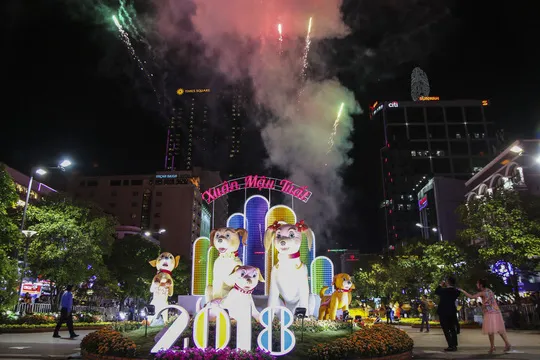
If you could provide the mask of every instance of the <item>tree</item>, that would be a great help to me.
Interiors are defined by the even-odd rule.
[[[16,191],[15,185],[12,179],[5,169],[4,165],[0,163],[0,303],[7,308],[14,306],[18,299],[18,281],[17,260],[15,255],[20,247],[22,237],[16,222],[16,203],[19,198]]]
[[[173,271],[172,275],[174,282],[174,291],[173,296],[176,297],[179,295],[189,295],[191,288],[191,280],[192,276],[191,271],[191,263],[187,260],[181,256],[179,266]]]
[[[110,272],[112,281],[118,283],[116,295],[123,300],[129,297],[133,297],[147,299],[150,295],[149,290],[152,280],[156,272],[155,268],[150,265],[149,261],[157,258],[160,252],[159,246],[151,242],[147,239],[139,235],[128,235],[121,239],[117,239],[114,243],[110,255],[107,259],[107,266]]]
[[[99,278],[106,270],[104,263],[104,257],[108,255],[115,237],[115,222],[112,216],[105,214],[101,209],[90,203],[78,203],[60,194],[45,199],[35,205],[30,205],[28,209],[28,228],[37,232],[31,239],[28,255],[30,268],[34,274],[53,281],[59,286],[70,284],[79,284],[87,281],[89,277],[94,275]]]
[[[532,207],[527,206],[516,191],[500,190],[491,195],[475,199],[460,207],[459,211],[465,228],[460,234],[462,238],[476,248],[481,259],[486,263],[491,265],[500,260],[507,262],[518,268],[523,267],[540,256],[540,223],[525,210]],[[519,298],[517,279],[517,274],[511,277],[516,297]]]

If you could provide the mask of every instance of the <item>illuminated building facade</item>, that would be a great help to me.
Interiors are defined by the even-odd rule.
[[[69,185],[69,190],[75,197],[96,203],[109,213],[115,216],[121,225],[142,229],[141,233],[150,232],[154,238],[160,242],[163,250],[189,258],[191,254],[192,243],[198,237],[209,232],[212,225],[212,213],[203,202],[201,192],[206,190],[204,186],[214,186],[222,182],[219,173],[206,171],[196,168],[190,171],[167,171],[149,175],[91,176],[73,178]],[[226,219],[227,213],[220,213],[222,208],[216,206],[215,212],[217,217]],[[220,204],[227,204],[227,197],[224,196]],[[160,234],[159,229],[167,230]]]
[[[241,169],[242,161],[241,157],[242,139],[245,128],[246,114],[246,87],[240,84],[219,89],[207,89],[201,92],[191,91],[187,89],[178,89],[174,101],[173,110],[167,131],[165,169],[169,171],[177,170],[189,170],[196,166],[225,172],[236,175]]]
[[[465,180],[440,177],[430,178],[425,186],[421,188],[417,195],[418,203],[419,219],[416,225],[417,231],[424,239],[453,241],[456,240],[457,232],[461,228],[457,212],[457,207],[463,203],[463,197],[465,193]]]
[[[481,169],[492,157],[496,143],[493,123],[487,121],[485,112],[489,105],[488,100],[466,100],[444,101],[436,97],[420,97],[418,101],[388,101],[374,104],[370,107],[372,120],[380,122],[383,129],[383,147],[380,152],[382,174],[383,198],[381,206],[384,233],[383,237],[390,248],[408,238],[418,237],[418,229],[415,225],[418,221],[418,204],[417,193],[431,177],[436,176],[466,180]]]

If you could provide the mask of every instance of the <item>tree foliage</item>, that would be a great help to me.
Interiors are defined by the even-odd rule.
[[[28,228],[38,233],[31,238],[28,255],[30,267],[34,274],[50,280],[61,286],[68,284],[77,284],[87,281],[89,276],[95,275],[99,277],[105,271],[104,258],[109,252],[114,239],[115,231],[115,221],[111,216],[106,214],[100,209],[88,203],[77,203],[69,198],[59,195],[49,197],[36,205],[28,207]]]
[[[440,281],[449,275],[453,275],[459,278],[466,277],[468,269],[465,252],[453,243],[443,242],[428,244],[418,242],[409,244],[399,249],[395,255],[387,258],[385,262],[371,264],[369,268],[360,270],[355,275],[358,292],[363,299],[378,297],[388,300],[403,301],[417,298],[426,291],[433,291]]]
[[[3,306],[12,306],[17,300],[17,281],[18,277],[17,268],[17,261],[14,255],[20,247],[22,237],[16,222],[16,212],[15,208],[18,197],[14,183],[2,164],[0,164],[0,303]]]
[[[157,258],[160,252],[159,246],[140,235],[126,235],[124,238],[115,240],[111,252],[107,259],[107,266],[110,272],[112,279],[118,283],[117,287],[113,285],[112,288],[117,288],[116,295],[123,299],[129,297],[148,298],[150,285],[153,278],[156,272],[155,268],[150,265],[149,261]]]
[[[493,195],[475,199],[459,208],[463,224],[467,227],[461,232],[461,237],[477,247],[479,255],[485,262],[492,263],[502,260],[512,263],[515,267],[520,267],[540,255],[540,225],[536,219],[532,219],[527,212],[521,198],[516,191],[497,191]]]

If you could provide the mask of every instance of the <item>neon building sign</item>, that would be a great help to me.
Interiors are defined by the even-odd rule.
[[[223,196],[231,192],[247,189],[257,189],[260,191],[264,189],[279,191],[283,193],[288,194],[306,203],[307,203],[313,193],[308,190],[308,186],[300,186],[295,184],[291,181],[286,179],[278,179],[255,175],[251,175],[245,177],[227,181],[225,181],[221,184],[207,190],[202,194],[202,198],[209,204]]]
[[[427,207],[428,204],[427,195],[426,195],[418,201],[419,208],[419,212],[420,211],[426,207]]]
[[[430,97],[432,96],[423,96],[419,97],[419,100],[422,101],[439,101],[440,99],[440,97],[436,96]]]

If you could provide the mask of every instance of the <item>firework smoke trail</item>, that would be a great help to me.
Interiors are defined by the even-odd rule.
[[[310,48],[311,42],[311,36],[312,21],[312,17],[310,17],[309,20],[307,33],[305,43],[304,53],[303,55],[302,76],[302,80],[304,81],[306,80],[308,63],[308,56]]]
[[[279,44],[279,51],[280,57],[283,53],[283,43],[282,28],[282,24],[280,23],[278,24],[277,25],[278,32],[279,36],[278,38]]]
[[[118,17],[119,19],[122,23],[125,28],[136,37],[138,38],[142,38],[142,37],[139,30],[137,25],[135,25],[134,21],[130,13],[129,12],[125,2],[125,0],[119,0],[120,7],[119,8],[118,13]]]
[[[159,95],[153,84],[152,79],[154,75],[147,71],[142,60],[138,56],[132,44],[128,34],[124,29],[115,14],[112,18],[115,25],[118,28],[122,42],[125,44],[129,52],[132,57],[136,62],[141,70],[145,75],[156,97],[158,104],[161,105],[161,100]]]
[[[319,245],[324,242],[334,240],[331,232],[334,225],[339,223],[341,204],[349,199],[343,188],[342,169],[351,163],[349,152],[353,145],[349,139],[354,125],[350,114],[361,111],[352,92],[339,83],[336,78],[327,77],[323,74],[303,81],[301,77],[308,17],[313,17],[310,38],[311,43],[345,37],[349,31],[342,19],[342,0],[275,0],[269,1],[233,0],[224,1],[208,0],[177,1],[171,0],[152,0],[156,8],[154,21],[159,38],[164,41],[165,49],[180,52],[184,45],[194,41],[203,44],[205,52],[199,61],[215,60],[214,68],[233,85],[249,79],[249,87],[253,89],[252,100],[260,110],[252,117],[253,125],[258,126],[268,157],[265,162],[268,167],[284,172],[293,182],[307,186],[314,194],[306,205],[302,202],[294,207],[299,216],[308,220],[316,232]],[[337,108],[344,103],[332,150],[328,155],[329,121],[336,118]],[[320,48],[311,46],[308,58],[316,58],[321,69],[331,65],[326,60],[328,53],[313,53]],[[193,32],[186,32],[183,25],[187,14],[190,18]],[[299,88],[303,88],[300,106],[297,101]],[[262,34],[266,34],[266,45],[260,41]],[[282,56],[277,52],[282,41]],[[195,9],[186,3],[195,4]],[[285,29],[288,40],[285,44]],[[317,22],[315,32],[314,23],[315,18]]]
[[[308,58],[311,42],[312,17],[309,18],[308,28],[306,36],[305,44],[302,62],[301,85],[301,86],[298,92],[297,99],[297,104],[299,107],[301,97],[303,92],[304,86],[307,76]]]
[[[334,146],[334,140],[337,134],[337,131],[338,127],[342,114],[344,106],[344,103],[341,103],[336,119],[334,123],[332,132],[328,141],[329,147],[327,151],[327,154],[329,154],[333,148]]]

